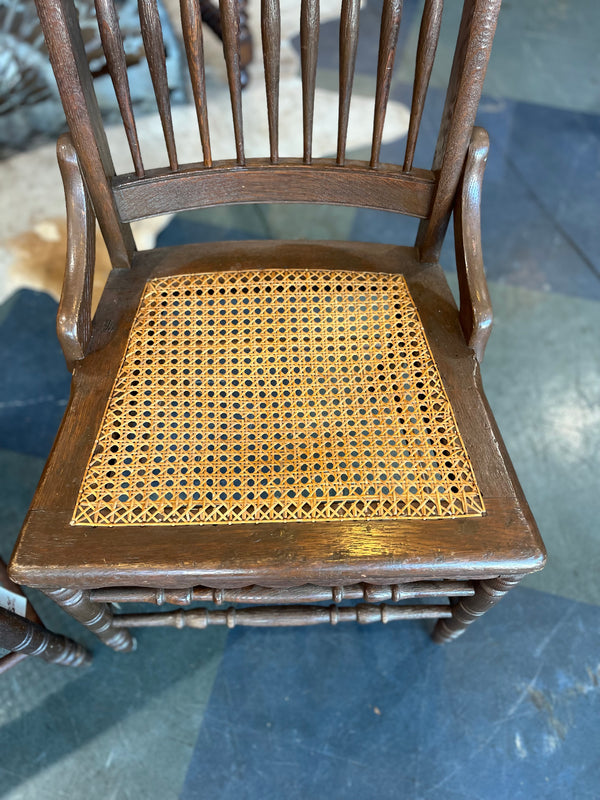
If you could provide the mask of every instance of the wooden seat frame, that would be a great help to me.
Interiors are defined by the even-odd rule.
[[[169,104],[159,20],[154,0],[139,0],[143,36],[165,136],[169,168],[144,170],[112,0],[96,0],[100,28],[132,155],[134,173],[116,176],[98,111],[71,0],[36,0],[70,131],[59,140],[58,155],[66,190],[69,238],[67,266],[58,316],[58,334],[73,377],[70,403],[12,559],[11,575],[22,583],[40,588],[117,651],[131,649],[134,641],[127,629],[133,626],[294,625],[432,617],[438,620],[433,638],[440,643],[457,636],[527,574],[543,567],[544,547],[485,398],[479,368],[491,328],[492,311],[484,273],[480,233],[481,186],[488,149],[488,134],[474,123],[500,4],[499,0],[465,0],[435,156],[430,171],[413,167],[414,153],[440,27],[443,0],[426,0],[419,38],[411,112],[404,165],[380,164],[380,148],[402,7],[401,0],[383,0],[371,159],[365,162],[346,160],[346,137],[358,32],[359,0],[342,0],[340,30],[340,99],[336,158],[312,158],[312,134],[319,23],[318,0],[301,0],[304,149],[302,157],[281,159],[278,154],[279,6],[277,0],[262,3],[263,50],[271,152],[265,159],[245,159],[243,136],[237,0],[221,0],[220,7],[236,144],[236,160],[213,163],[210,150],[200,20],[195,0],[181,0],[182,19],[203,151],[203,162],[179,166]],[[417,308],[485,502],[485,516],[431,520],[409,519],[184,526],[77,527],[70,524],[77,495],[144,287],[151,278],[204,271],[277,268],[289,265],[305,269],[321,268],[403,273]],[[330,242],[224,242],[136,252],[129,223],[137,218],[186,209],[246,202],[316,202],[392,210],[422,219],[415,247]],[[90,311],[96,219],[104,236],[114,266],[93,322]],[[457,308],[437,259],[453,211],[461,307]],[[114,614],[109,603],[140,602],[185,606],[200,600],[218,607],[143,614]],[[424,599],[450,598],[450,604],[420,602]]]

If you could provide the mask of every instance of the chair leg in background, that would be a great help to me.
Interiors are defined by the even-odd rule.
[[[94,633],[102,642],[116,651],[130,651],[135,649],[136,644],[135,640],[127,629],[114,627],[112,609],[105,603],[96,603],[90,600],[89,591],[74,589],[44,589],[45,594],[55,602],[74,618]]]
[[[63,636],[52,632],[26,618],[0,608],[0,640],[3,646],[15,653],[40,657],[50,663],[75,667],[83,666],[91,663],[91,657],[87,650],[75,642]]]
[[[522,576],[503,576],[493,579],[479,581],[476,585],[476,590],[473,596],[463,598],[452,607],[452,617],[438,620],[432,634],[433,641],[439,644],[443,644],[460,636],[469,625],[489,609],[498,603],[503,596],[520,581]]]

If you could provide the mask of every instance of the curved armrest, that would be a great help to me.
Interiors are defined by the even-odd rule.
[[[91,334],[91,304],[95,257],[95,217],[88,192],[84,182],[76,152],[69,135],[64,133],[59,139],[57,145],[57,155],[64,186],[67,212],[67,260],[57,319],[57,333],[69,370],[73,370],[76,362],[85,357]]]
[[[474,350],[478,361],[482,362],[486,345],[491,332],[493,316],[484,268],[482,252],[480,222],[481,188],[489,147],[489,137],[484,128],[474,127],[463,173],[455,201],[454,216],[455,246],[460,298],[459,318],[468,345]]]

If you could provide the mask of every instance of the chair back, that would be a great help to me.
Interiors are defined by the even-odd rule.
[[[380,161],[383,130],[402,15],[402,0],[383,0],[382,7],[370,159],[361,162],[345,158],[349,115],[359,31],[360,0],[341,0],[339,47],[339,101],[337,135],[332,132],[332,158],[314,158],[312,148],[320,21],[319,0],[299,0],[301,57],[303,149],[295,159],[279,156],[280,0],[261,0],[262,45],[269,134],[263,158],[247,158],[245,152],[239,48],[240,28],[239,0],[220,0],[223,46],[232,111],[235,151],[230,160],[213,161],[208,117],[202,25],[198,0],[180,0],[181,22],[198,123],[202,157],[194,164],[179,164],[169,93],[162,28],[156,0],[138,0],[141,33],[165,141],[166,166],[146,170],[137,130],[115,0],[95,0],[99,31],[108,70],[112,79],[132,159],[133,172],[117,176],[102,121],[73,0],[35,0],[68,123],[92,201],[114,266],[127,266],[135,249],[129,222],[149,216],[222,204],[264,202],[299,202],[337,204],[395,211],[421,218],[417,244],[422,261],[436,261],[446,229],[472,131],[501,0],[465,0],[432,169],[418,169],[413,162],[441,24],[443,0],[425,0],[417,48],[409,126],[403,164],[387,164]]]

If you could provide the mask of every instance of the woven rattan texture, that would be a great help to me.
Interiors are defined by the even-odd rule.
[[[183,275],[149,281],[137,312],[126,349],[83,480],[72,522],[79,525],[148,525],[346,519],[432,518],[481,515],[485,507],[415,306],[402,275],[291,269]]]

